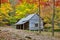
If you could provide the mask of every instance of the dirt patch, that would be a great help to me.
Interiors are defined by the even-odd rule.
[[[60,40],[60,38],[58,38],[46,35],[39,34],[38,33],[38,36],[36,32],[27,31],[23,30],[19,30],[12,28],[8,28],[2,27],[4,28],[0,28],[0,40]]]

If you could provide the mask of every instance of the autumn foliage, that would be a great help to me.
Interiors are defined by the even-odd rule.
[[[26,16],[28,12],[30,15],[32,13],[38,12],[39,1],[38,0],[14,0],[13,2],[9,2],[13,0],[0,0],[1,2],[0,4],[1,4],[0,10],[1,12],[0,12],[0,23],[4,23],[4,22],[7,22],[8,24],[13,24],[16,23],[21,18]],[[40,0],[40,9],[41,9],[40,11],[41,11],[40,15],[44,19],[44,22],[46,22],[46,23],[51,23],[51,17],[52,17],[51,15],[52,15],[52,5],[53,5],[53,3],[52,0]],[[55,17],[55,21],[57,25],[59,22],[58,22],[60,20],[60,12],[59,11],[60,10],[60,0],[57,0],[55,1],[55,6],[56,6],[56,17]],[[14,3],[15,5],[13,5]],[[15,3],[14,2],[15,2]],[[57,13],[58,13],[58,14]],[[2,22],[3,21],[3,22]]]
[[[7,0],[1,0],[1,3],[7,3],[9,1]]]

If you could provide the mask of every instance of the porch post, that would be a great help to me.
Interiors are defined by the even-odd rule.
[[[21,30],[21,26],[20,24],[20,28]]]
[[[24,23],[23,25],[23,31],[24,29]]]

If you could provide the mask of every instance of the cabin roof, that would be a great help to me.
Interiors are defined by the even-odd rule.
[[[16,23],[16,25],[23,24],[30,20],[34,15],[37,15],[35,14],[31,14],[27,16],[28,17],[23,18]]]

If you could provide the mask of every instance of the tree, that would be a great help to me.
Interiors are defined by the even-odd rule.
[[[8,20],[9,16],[8,12],[9,14],[9,11],[12,11],[12,9],[9,3],[2,3],[0,9],[0,16],[2,16],[1,20],[2,18],[2,22],[4,22],[4,20]]]
[[[55,0],[53,0],[53,10],[52,21],[52,36],[54,36],[54,23],[55,11]]]
[[[36,12],[37,10],[37,6],[34,4],[29,4],[25,2],[19,5],[17,5],[16,10],[16,17],[19,18],[20,17],[21,18],[25,16],[26,14],[30,14]],[[17,15],[18,15],[18,16],[17,17]]]

